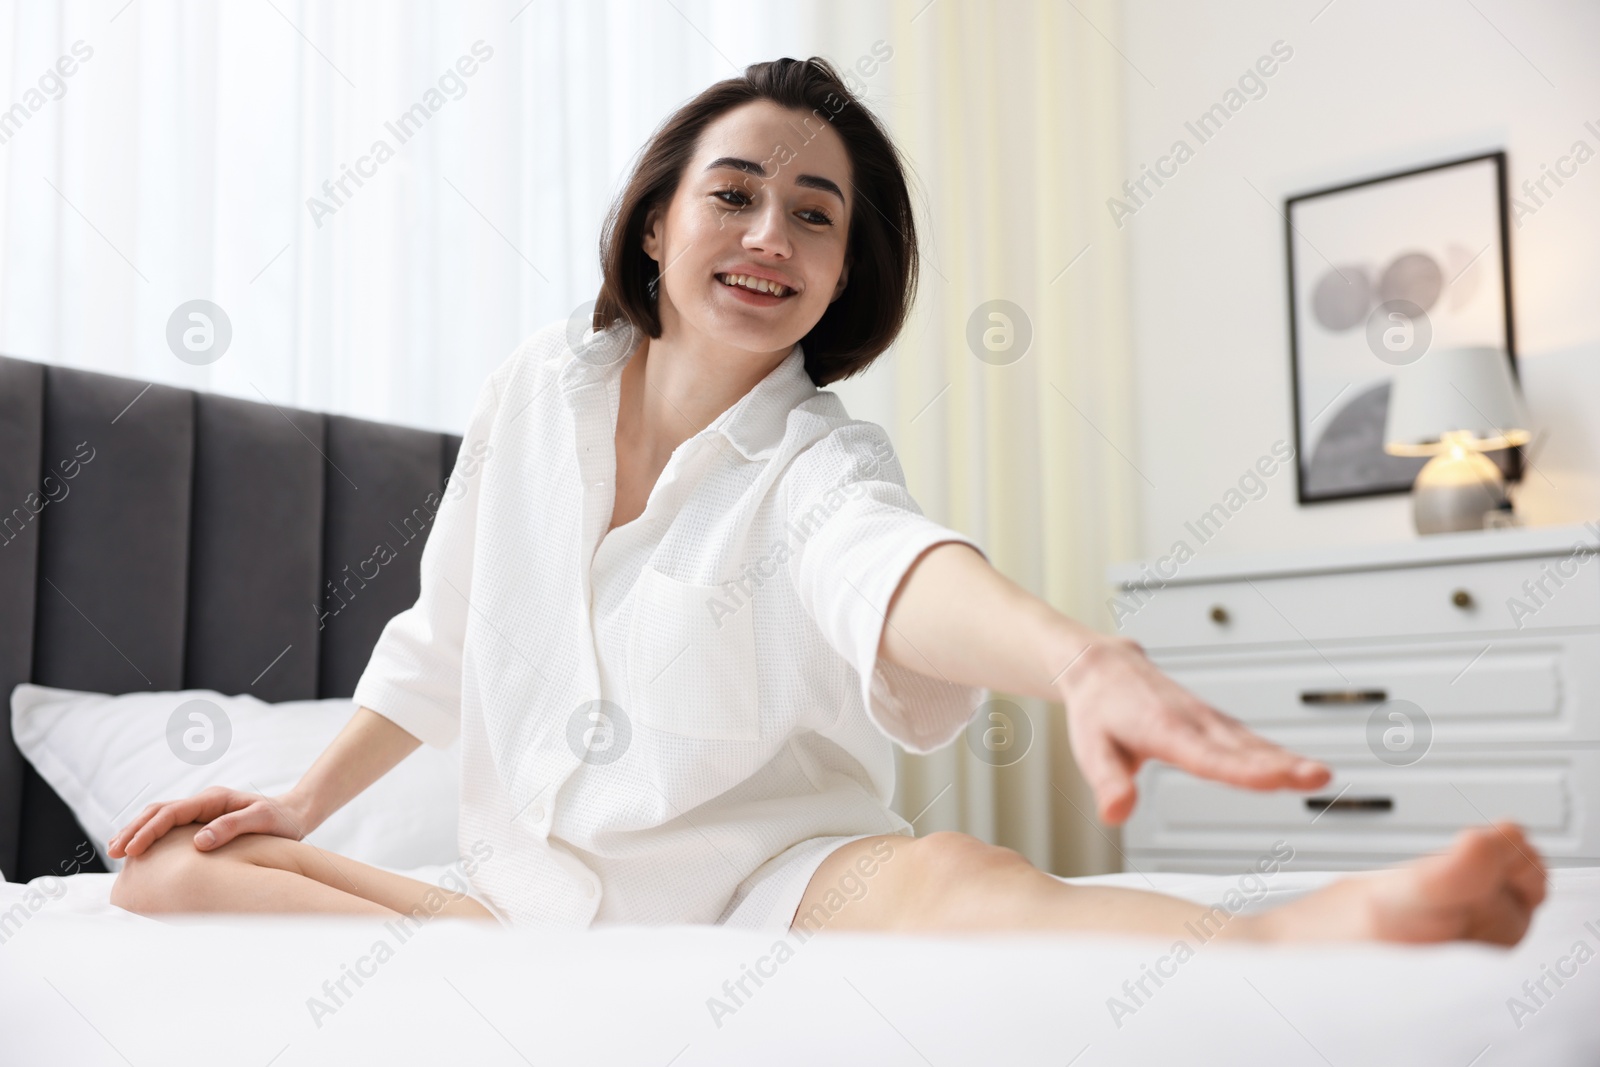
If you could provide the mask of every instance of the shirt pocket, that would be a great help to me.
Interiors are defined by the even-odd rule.
[[[678,582],[647,565],[640,571],[629,633],[627,675],[631,702],[625,710],[635,722],[664,733],[707,741],[757,741],[760,735],[753,609],[748,602],[730,613],[721,587]],[[714,615],[712,608],[724,604]]]

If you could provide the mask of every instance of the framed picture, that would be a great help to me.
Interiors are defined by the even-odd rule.
[[[1298,497],[1301,504],[1409,491],[1427,457],[1394,457],[1383,451],[1390,388],[1396,368],[1420,358],[1430,349],[1489,343],[1505,350],[1516,380],[1510,277],[1505,152],[1493,152],[1308,192],[1286,199],[1293,403],[1298,461]],[[1521,477],[1521,453],[1515,448],[1487,453],[1511,482]]]

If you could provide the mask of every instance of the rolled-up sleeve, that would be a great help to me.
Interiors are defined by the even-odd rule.
[[[451,744],[460,733],[463,649],[471,591],[479,499],[485,471],[493,465],[491,435],[499,404],[499,379],[512,363],[508,359],[483,385],[463,437],[455,465],[438,500],[433,525],[420,557],[420,592],[415,604],[389,619],[353,692],[354,703],[376,711],[424,742],[442,748]]]
[[[965,543],[987,557],[975,540],[925,517],[905,486],[903,474],[884,429],[870,422],[854,421],[838,427],[797,455],[783,482],[791,545],[787,566],[801,602],[831,646],[850,663],[859,676],[864,706],[875,726],[910,751],[924,753],[942,747],[958,736],[987,695],[986,689],[959,685],[896,664],[878,656],[888,607],[906,572],[924,551],[943,542]]]

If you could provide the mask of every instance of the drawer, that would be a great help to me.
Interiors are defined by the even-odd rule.
[[[1584,564],[1557,589],[1548,577],[1558,556],[1527,558],[1166,586],[1146,592],[1123,590],[1118,596],[1119,631],[1150,649],[1292,643],[1316,648],[1322,642],[1391,637],[1513,634],[1600,625],[1600,566]],[[1524,583],[1545,581],[1545,593],[1530,594]]]
[[[1428,734],[1423,740],[1434,745],[1514,742],[1539,745],[1600,740],[1600,634],[1580,633],[1477,641],[1330,648],[1325,656],[1301,649],[1186,655],[1153,653],[1154,662],[1178,682],[1214,706],[1288,747],[1366,746],[1370,722],[1387,723],[1393,709],[1421,719]],[[1415,708],[1389,703],[1403,700]]]
[[[1243,873],[1257,870],[1259,855],[1246,853],[1150,852],[1129,849],[1124,852],[1128,869],[1149,873],[1218,874],[1237,878]],[[1404,862],[1405,857],[1366,857],[1309,852],[1297,852],[1292,860],[1282,865],[1283,871],[1357,871]],[[1542,857],[1547,868],[1570,867],[1592,867],[1600,864],[1595,856],[1557,856],[1544,852]]]
[[[1460,828],[1505,818],[1520,822],[1540,849],[1552,856],[1600,856],[1595,783],[1600,782],[1600,750],[1573,750],[1518,754],[1496,752],[1458,758],[1434,755],[1410,767],[1390,767],[1367,755],[1326,758],[1336,773],[1329,785],[1312,793],[1289,791],[1254,792],[1201,780],[1163,764],[1149,764],[1140,772],[1141,801],[1124,830],[1124,842],[1129,851],[1263,854],[1284,841],[1299,855],[1369,856],[1375,864],[1446,847]]]
[[[1219,875],[1238,877],[1243,873],[1255,870],[1258,856],[1245,853],[1149,852],[1127,849],[1125,853],[1129,869],[1150,873],[1185,873]],[[1366,870],[1390,861],[1310,854],[1297,851],[1293,858],[1281,866],[1284,871],[1309,871],[1314,870],[1347,871]]]

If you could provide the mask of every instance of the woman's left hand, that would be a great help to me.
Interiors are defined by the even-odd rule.
[[[1204,778],[1257,790],[1319,788],[1331,779],[1331,769],[1270,742],[1189,692],[1155,666],[1136,642],[1126,638],[1100,635],[1094,638],[1056,683],[1066,707],[1070,742],[1076,760],[1095,795],[1101,819],[1117,825],[1130,815],[1137,797],[1134,774],[1146,759],[1157,759]]]

